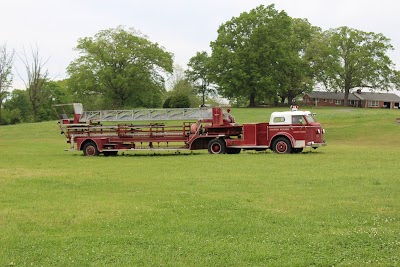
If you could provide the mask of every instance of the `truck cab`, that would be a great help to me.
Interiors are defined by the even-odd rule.
[[[327,145],[323,138],[325,132],[320,123],[316,122],[315,118],[315,114],[308,111],[304,111],[294,110],[296,111],[278,112],[273,112],[271,115],[269,125],[270,130],[274,131],[279,128],[279,133],[274,137],[272,137],[270,144],[271,149],[278,153],[287,153],[287,150],[296,153],[300,152],[307,147],[316,148]],[[275,141],[279,138],[282,141]],[[273,135],[272,131],[270,135]]]
[[[292,153],[298,153],[302,152],[304,148],[316,148],[327,145],[323,137],[325,132],[320,123],[316,122],[315,115],[309,111],[301,111],[297,110],[278,112],[273,112],[270,117],[269,123],[261,123],[243,124],[243,130],[241,136],[236,139],[226,139],[226,146],[230,148],[252,150],[250,149],[261,150],[270,149],[279,154]]]

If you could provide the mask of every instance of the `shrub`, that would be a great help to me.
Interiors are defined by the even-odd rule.
[[[17,108],[12,110],[3,109],[2,112],[2,117],[0,121],[0,125],[4,125],[15,124],[22,122],[23,120],[21,116],[21,111]]]
[[[172,97],[169,97],[164,101],[163,108],[170,108],[170,104]]]
[[[172,108],[189,108],[190,106],[190,100],[188,96],[183,94],[178,93],[171,97],[169,105]]]

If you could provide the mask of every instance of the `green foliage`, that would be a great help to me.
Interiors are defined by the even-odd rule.
[[[171,96],[167,97],[168,98],[164,101],[163,105],[163,108],[170,108],[170,101],[171,103],[172,96]]]
[[[136,107],[140,106],[145,107],[150,107],[161,106],[161,97],[164,86],[164,80],[162,74],[172,72],[172,55],[166,51],[156,43],[150,42],[147,37],[140,34],[132,29],[126,30],[122,27],[113,29],[103,30],[99,32],[93,37],[87,37],[79,39],[76,49],[79,51],[81,56],[70,64],[68,68],[68,73],[70,74],[69,85],[76,94],[85,98],[89,101],[93,101],[93,98],[101,98],[108,107],[106,108],[131,106]]]
[[[0,146],[3,156],[0,163],[0,266],[397,266],[400,261],[398,231],[400,227],[400,182],[398,176],[398,157],[400,143],[389,141],[398,139],[399,125],[395,123],[399,110],[320,108],[313,110],[326,129],[327,147],[294,155],[277,155],[273,153],[246,152],[236,155],[210,155],[203,151],[178,155],[173,153],[128,152],[124,156],[87,158],[78,153],[69,154],[63,150],[67,146],[64,136],[59,134],[54,122],[26,124],[0,127]],[[273,109],[244,109],[231,110],[239,123],[266,121]]]
[[[205,104],[211,107],[216,107],[221,106],[221,100],[220,100],[216,98],[208,98]]]
[[[214,87],[210,83],[210,77],[209,79],[210,72],[209,63],[210,59],[207,52],[197,52],[195,56],[191,58],[188,64],[188,70],[185,72],[189,80],[193,82],[196,93],[200,95],[202,99],[202,105],[206,104],[207,97],[210,95],[215,95],[216,91]]]
[[[57,117],[52,106],[54,104],[58,104],[73,103],[73,98],[68,89],[66,80],[56,81],[51,81],[47,80],[43,83],[41,91],[45,92],[45,97],[41,100],[41,104],[36,107],[36,121],[44,121],[57,119]],[[24,122],[30,122],[34,121],[32,114],[32,107],[28,90],[24,90],[14,89],[4,104],[4,112],[8,118],[2,121],[5,124],[12,124]]]
[[[310,47],[308,52],[313,61],[317,81],[323,83],[328,90],[345,91],[345,105],[347,105],[348,95],[351,89],[358,87],[367,87],[375,89],[389,89],[398,84],[398,74],[394,67],[392,62],[387,53],[393,49],[389,39],[381,34],[366,32],[346,27],[340,27],[325,32],[316,39]]]
[[[267,7],[262,5],[249,12],[245,12],[225,23],[219,28],[217,40],[211,42],[212,52],[210,66],[212,78],[219,86],[219,93],[223,96],[233,100],[242,97],[249,97],[250,106],[256,106],[256,99],[260,100],[274,98],[278,93],[283,97],[293,98],[299,92],[309,89],[313,83],[310,77],[310,68],[303,51],[311,38],[312,32],[316,30],[305,20],[292,19],[283,11],[278,12],[272,4]]]
[[[165,108],[167,105],[172,108],[179,107],[194,107],[199,106],[199,101],[194,93],[194,89],[192,83],[188,80],[184,78],[180,79],[178,79],[173,86],[172,90],[165,93],[166,100],[165,101],[163,105]]]
[[[278,84],[277,94],[281,99],[282,104],[286,98],[289,104],[297,96],[305,92],[312,91],[314,84],[314,71],[311,67],[310,61],[306,54],[306,50],[315,37],[320,31],[320,29],[311,25],[306,19],[292,19],[291,22],[289,41],[283,45],[286,46],[284,54],[280,55],[278,63],[271,74],[276,80]],[[273,95],[268,99],[274,102],[276,96]]]
[[[9,119],[4,120],[4,124],[11,124],[24,122],[28,122],[32,121],[32,109],[29,101],[29,97],[27,91],[23,90],[16,89],[11,92],[10,96],[4,104],[4,112]]]
[[[13,79],[12,70],[14,55],[14,51],[9,52],[7,49],[6,44],[4,44],[0,46],[0,125],[4,123],[1,122],[3,121],[2,116],[2,108],[4,99],[8,96],[8,92],[6,91],[10,88]]]
[[[52,120],[53,119],[58,119],[57,116],[52,107],[53,104],[59,104],[72,103],[72,96],[68,88],[66,79],[61,81],[47,81],[45,85],[45,89],[48,94],[48,96],[41,106],[38,115],[40,121]]]
[[[169,105],[170,108],[189,108],[191,105],[189,97],[185,94],[179,93],[177,93],[173,95],[170,100]]]
[[[21,115],[21,110],[17,108],[11,110],[3,109],[2,113],[2,117],[0,119],[0,125],[7,125],[20,123],[24,121],[24,119]]]
[[[55,104],[62,104],[75,102],[73,100],[73,95],[68,86],[68,79],[63,79],[65,80],[52,81],[48,81],[46,85],[46,86],[49,91],[49,100],[50,100]]]

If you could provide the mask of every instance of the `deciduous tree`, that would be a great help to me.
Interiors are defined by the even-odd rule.
[[[27,122],[31,121],[32,111],[29,99],[29,96],[26,90],[25,90],[16,89],[11,92],[10,96],[4,104],[4,108],[7,113],[7,110],[10,114],[12,118],[7,122],[11,124],[22,122]]]
[[[196,93],[200,95],[202,99],[202,105],[204,105],[207,97],[211,94],[215,94],[215,88],[211,84],[209,77],[210,73],[209,66],[209,57],[206,51],[201,52],[197,52],[195,56],[190,59],[188,65],[189,69],[185,72],[189,80],[193,82]]]
[[[345,95],[344,105],[348,106],[348,97],[351,89],[358,87],[367,87],[373,89],[392,89],[398,82],[398,72],[394,69],[394,65],[387,53],[393,49],[389,39],[382,34],[370,32],[366,32],[346,27],[342,27],[326,31],[316,40],[310,48],[309,54],[312,59],[317,74],[316,79],[324,85],[328,90],[343,91]]]
[[[315,37],[319,35],[320,29],[311,25],[306,19],[292,19],[290,30],[289,42],[285,43],[287,47],[283,50],[287,51],[280,56],[271,74],[270,75],[276,79],[278,86],[277,94],[281,99],[282,104],[286,98],[288,103],[292,103],[292,100],[297,96],[305,92],[312,90],[315,83],[314,76],[314,71],[311,66],[309,58],[306,54],[307,49]]]
[[[190,81],[182,76],[181,75],[182,80],[176,80],[172,90],[168,91],[165,95],[166,99],[164,102],[163,107],[166,108],[171,107],[169,108],[178,107],[193,107],[198,106],[199,101],[198,101],[197,97],[193,94],[194,90],[193,85]],[[184,103],[184,105],[182,104],[180,103]]]
[[[0,125],[2,120],[1,114],[3,102],[6,95],[7,91],[11,85],[13,80],[12,69],[13,62],[14,56],[14,51],[11,51],[11,52],[7,50],[6,44],[4,44],[0,46]]]
[[[47,81],[48,77],[48,71],[45,66],[49,59],[43,61],[39,54],[39,50],[37,46],[35,49],[31,48],[31,54],[29,58],[25,51],[24,51],[22,56],[20,57],[24,65],[25,69],[26,77],[25,79],[20,75],[23,80],[25,84],[32,110],[32,115],[33,121],[37,121],[39,112],[41,106],[46,100],[49,95],[49,91],[47,89],[45,85]]]
[[[256,99],[273,98],[279,94],[283,97],[293,97],[296,93],[291,90],[302,90],[310,83],[307,79],[309,68],[304,56],[305,46],[309,41],[312,30],[311,24],[304,20],[294,20],[283,11],[277,11],[273,5],[265,7],[262,5],[249,12],[245,12],[225,23],[219,28],[217,39],[211,43],[212,53],[210,62],[212,78],[217,84],[221,95],[230,99],[248,97],[251,106],[255,106]]]
[[[147,37],[132,29],[127,30],[122,27],[99,31],[94,37],[87,37],[79,39],[76,49],[80,54],[80,57],[71,63],[68,68],[68,72],[70,76],[70,86],[79,94],[98,94],[104,96],[106,100],[110,100],[112,107],[137,106],[153,107],[161,105],[161,93],[164,88],[164,82],[163,73],[168,73],[172,72],[172,54],[167,51],[156,43],[152,43]]]

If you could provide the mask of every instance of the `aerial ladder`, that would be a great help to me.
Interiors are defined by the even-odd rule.
[[[81,124],[107,122],[123,122],[146,121],[170,121],[168,120],[176,121],[181,120],[194,121],[211,121],[213,118],[213,109],[204,107],[196,108],[178,108],[156,109],[144,109],[122,110],[111,110],[89,111],[84,111],[83,107],[81,103],[75,103],[69,104],[52,105],[61,120],[65,120],[63,124],[67,124],[68,119],[70,123]],[[70,120],[67,115],[66,107],[71,106],[73,107],[74,119]],[[234,118],[227,112],[222,112],[223,119],[225,119],[234,122]]]

